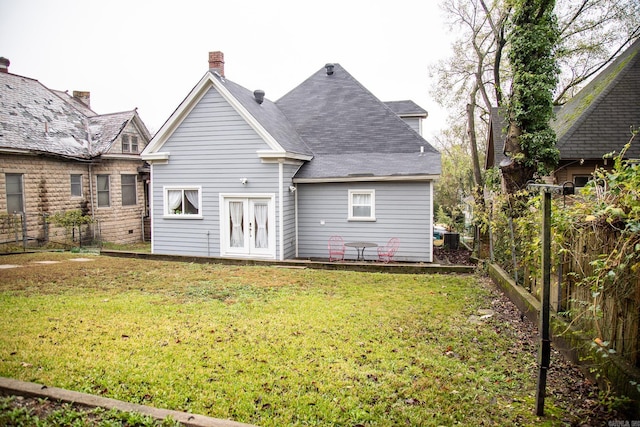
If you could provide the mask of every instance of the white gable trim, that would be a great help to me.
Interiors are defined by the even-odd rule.
[[[211,72],[207,72],[165,123],[151,141],[142,153],[144,159],[155,160],[149,155],[159,152],[162,147],[182,122],[189,114],[211,87],[215,88],[218,92],[252,128],[264,141],[269,147],[271,151],[267,150],[259,150],[265,153],[275,152],[280,156],[288,154],[284,149],[276,140],[248,111]]]

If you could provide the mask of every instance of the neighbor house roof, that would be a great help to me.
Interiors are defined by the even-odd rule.
[[[135,110],[112,114],[98,115],[87,106],[79,106],[80,101],[74,99],[64,92],[50,90],[37,80],[9,73],[0,72],[0,151],[33,153],[57,156],[82,160],[92,159],[107,152],[124,127],[132,120],[136,120],[136,124],[148,138],[148,132]]]
[[[313,160],[303,165],[296,175],[296,179],[317,179],[322,180],[360,176],[394,176],[439,175],[441,171],[440,154],[393,111],[365,88],[342,67],[338,64],[333,64],[332,70],[323,67],[298,86],[275,102],[313,153]]]
[[[498,107],[492,107],[490,112],[487,147],[487,153],[485,161],[485,168],[488,169],[495,166],[499,166],[500,164],[507,157],[504,153],[505,134],[507,123],[505,116]]]
[[[561,159],[577,159],[594,158],[601,159],[603,155],[612,151],[620,151],[631,137],[630,128],[639,129],[640,122],[640,39],[638,39],[563,106],[559,110],[552,124],[557,136]],[[628,157],[640,157],[640,144],[635,143],[627,153]]]
[[[640,39],[638,39],[565,104],[556,110],[556,117],[551,123],[556,135],[561,160],[591,159],[600,160],[604,155],[613,151],[619,152],[631,138],[631,130],[640,128]],[[487,150],[486,167],[498,166],[505,157],[503,153],[506,121],[498,108],[492,108]],[[626,157],[640,158],[640,143],[635,142],[627,152]]]
[[[392,110],[396,114],[401,117],[416,117],[427,118],[428,112],[413,101],[411,100],[403,100],[399,101],[388,101],[383,103]]]

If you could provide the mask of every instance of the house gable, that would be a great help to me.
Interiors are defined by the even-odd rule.
[[[311,158],[310,153],[306,152],[301,153],[285,149],[281,143],[275,138],[266,126],[259,119],[260,115],[277,114],[272,111],[268,111],[264,114],[256,114],[256,108],[252,104],[261,105],[246,95],[247,90],[221,77],[217,72],[210,70],[202,78],[154,137],[142,154],[143,159],[150,161],[165,161],[169,159],[170,153],[163,149],[165,144],[180,125],[191,113],[209,90],[215,90],[265,142],[266,147],[256,153],[262,158],[267,158],[301,160],[307,160]],[[268,103],[263,110],[274,110],[266,106],[272,104]],[[278,122],[273,120],[266,120],[268,124]]]
[[[603,155],[613,151],[619,152],[630,139],[630,128],[640,129],[640,39],[638,39],[559,110],[552,124],[558,138],[557,146],[562,160],[581,159],[602,159]],[[640,146],[634,144],[626,154],[631,157],[640,157]]]

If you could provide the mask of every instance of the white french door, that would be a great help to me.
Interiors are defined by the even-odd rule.
[[[275,211],[272,197],[244,197],[222,196],[221,229],[222,256],[261,257],[275,258]]]

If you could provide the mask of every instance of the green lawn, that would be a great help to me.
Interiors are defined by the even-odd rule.
[[[479,324],[467,321],[478,309],[491,308],[491,292],[473,276],[437,275],[403,275],[178,263],[116,258],[87,254],[41,253],[0,257],[0,264],[14,264],[22,267],[0,270],[0,375],[163,408],[174,409],[265,426],[321,426],[470,425],[559,425],[564,413],[547,398],[546,420],[533,416],[536,363],[530,352],[520,350],[508,324],[499,324],[495,317]],[[36,261],[60,261],[54,264],[43,264]],[[73,261],[81,256],[91,261]]]

